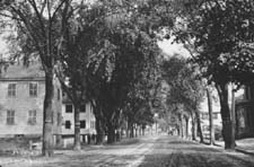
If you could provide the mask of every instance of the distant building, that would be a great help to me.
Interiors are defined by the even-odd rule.
[[[220,126],[222,126],[222,122],[220,110],[220,104],[218,99],[214,100],[212,100],[212,107],[213,117],[213,121],[214,125],[222,127]],[[201,117],[201,121],[203,125],[209,125],[209,116],[208,101],[206,97],[205,99],[201,104],[200,108],[201,114],[200,113]],[[216,92],[213,92],[214,95],[216,95]]]
[[[215,138],[217,139],[221,138],[222,122],[222,120],[220,110],[220,105],[219,100],[212,100],[213,123],[215,131]],[[209,116],[208,101],[206,97],[205,99],[201,104],[200,108],[200,112],[201,126],[204,137],[210,138],[209,126],[210,124],[209,120]],[[214,91],[213,94],[216,95],[216,91]]]
[[[243,92],[240,96],[236,97],[236,119],[237,117],[236,124],[236,128],[237,136],[238,138],[247,137],[253,137],[254,135],[254,111],[254,86],[248,87],[247,86],[243,88]]]
[[[213,111],[213,121],[214,125],[218,126],[222,126],[222,121],[220,111],[216,110],[217,111]],[[209,125],[209,113],[206,111],[202,112],[201,113],[201,121],[203,125]]]
[[[45,80],[44,73],[37,64],[31,64],[28,68],[21,65],[12,65],[7,68],[7,70],[3,70],[0,76],[0,137],[28,136],[42,136],[43,114],[43,106],[45,91]],[[54,115],[53,118],[53,132],[55,136],[61,134],[61,106],[62,102],[60,85],[57,79],[54,79],[54,88],[55,94],[53,102]]]
[[[80,116],[80,128],[81,140],[83,141],[87,141],[87,135],[89,135],[96,134],[95,125],[95,117],[93,113],[93,109],[90,103],[88,102],[87,102],[81,107]],[[74,106],[65,93],[63,93],[62,113],[63,119],[62,134],[63,138],[72,138],[73,141],[75,124],[74,121],[74,110],[75,110]]]

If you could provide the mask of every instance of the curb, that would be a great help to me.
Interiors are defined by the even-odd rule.
[[[235,148],[235,151],[238,152],[250,155],[254,156],[254,152],[253,151],[249,151],[244,149],[239,148]],[[214,146],[223,148],[223,146],[218,144],[214,144]]]
[[[235,148],[235,151],[238,152],[253,156],[254,156],[254,151],[251,151],[239,148]],[[206,143],[201,143],[197,140],[190,140],[191,142],[204,145],[207,146],[214,146],[215,148],[218,147],[216,148],[220,147],[218,148],[223,148],[223,146],[219,144],[214,143],[213,145],[210,145]]]
[[[254,156],[254,152],[245,150],[244,149],[236,148],[235,150],[242,153]]]

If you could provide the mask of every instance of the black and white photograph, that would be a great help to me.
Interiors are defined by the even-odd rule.
[[[0,167],[254,167],[254,0],[249,0],[0,0]]]

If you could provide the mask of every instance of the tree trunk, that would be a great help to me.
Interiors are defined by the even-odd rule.
[[[43,156],[50,157],[53,155],[53,148],[54,144],[53,135],[53,107],[52,109],[54,93],[53,69],[48,69],[47,73],[46,71],[45,74],[45,93],[43,117],[43,137],[42,154]]]
[[[131,138],[131,124],[129,120],[129,118],[127,122],[126,136],[127,138]]]
[[[129,134],[130,138],[134,138],[134,128],[133,123],[129,122],[128,124]]]
[[[196,127],[196,122],[192,120],[192,140],[196,140],[196,130],[197,132]]]
[[[62,135],[61,134],[57,134],[56,137],[56,146],[57,148],[61,148],[63,145]]]
[[[135,127],[135,136],[137,139],[138,135],[138,129],[139,128]]]
[[[107,143],[110,144],[114,143],[115,141],[115,130],[114,126],[112,122],[108,122],[108,138]]]
[[[185,127],[185,133],[187,139],[189,136],[189,118],[187,117],[185,117],[186,126]]]
[[[210,145],[213,145],[215,142],[214,125],[213,124],[213,110],[212,105],[213,105],[210,92],[208,88],[206,89],[207,95],[208,105],[209,117],[210,137]]]
[[[124,128],[122,127],[120,131],[120,140],[122,140],[124,136],[123,137],[124,132]]]
[[[60,131],[57,135],[56,133],[56,142],[55,145],[56,143],[55,147],[58,148],[62,148],[63,146],[62,131],[62,129],[61,132]],[[62,124],[62,120],[63,122],[62,117],[62,113],[58,113],[57,116],[57,128],[61,129],[61,128]]]
[[[236,139],[239,139],[240,135],[240,127],[239,125],[240,121],[239,123],[240,119],[239,121],[240,117],[239,113],[240,112],[235,112],[236,116],[235,125],[235,133]],[[237,109],[235,110],[237,111]]]
[[[142,129],[140,125],[139,128],[139,136],[142,136]]]
[[[228,93],[228,84],[223,84],[219,85],[216,85],[219,95],[220,99],[221,111],[222,121],[223,125],[222,132],[225,144],[225,149],[235,149],[235,129],[230,112],[229,102]]]
[[[130,125],[128,129],[129,133],[129,138],[133,138],[133,129],[131,125]]]
[[[180,127],[181,126],[177,126],[177,135],[180,136],[181,136]]]
[[[79,150],[81,149],[80,138],[80,104],[75,104],[74,120],[75,127],[74,132],[74,150]]]
[[[200,139],[200,143],[203,143],[204,141],[202,130],[201,126],[200,115],[197,111],[196,113],[197,123],[197,130],[199,134]]]
[[[130,138],[130,129],[128,124],[128,127],[126,129],[126,137],[129,138]]]
[[[91,100],[90,103],[92,104],[94,116],[95,116],[95,127],[97,135],[96,136],[96,144],[98,145],[103,144],[105,135],[105,128],[103,120],[103,116],[100,104],[98,101],[95,101]]]
[[[104,129],[103,129],[101,121],[98,121],[97,125],[98,123],[97,127],[98,126],[100,127],[96,128],[97,132],[96,144],[98,145],[103,144],[105,135]]]
[[[96,144],[98,145],[103,144],[104,140],[105,133],[104,130],[103,126],[102,117],[101,119],[98,115],[100,114],[97,114],[96,117],[96,133],[97,131],[96,140]]]
[[[195,117],[192,113],[191,117],[192,119],[192,129],[191,127],[192,135],[192,140],[196,140],[196,124]]]
[[[184,131],[183,122],[182,114],[179,115],[180,126],[179,131],[180,129],[180,135],[183,139],[184,135]]]
[[[145,136],[145,128],[147,127],[143,126],[142,127],[142,136]]]

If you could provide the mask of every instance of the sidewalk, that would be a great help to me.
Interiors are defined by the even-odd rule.
[[[254,155],[254,138],[244,138],[246,139],[241,139],[236,141],[236,151],[237,151],[248,154],[253,155]],[[218,146],[225,148],[224,147],[224,141],[215,141],[215,145]]]

